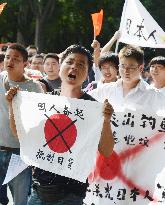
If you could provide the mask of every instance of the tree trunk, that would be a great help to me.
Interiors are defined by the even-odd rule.
[[[22,34],[18,29],[17,31],[17,42],[23,45],[25,45],[25,44],[24,38]]]
[[[35,35],[35,44],[38,48],[38,52],[40,53],[43,52],[44,48],[44,44],[43,39],[44,41],[43,36],[43,24],[40,19],[41,18],[37,16],[36,19]]]

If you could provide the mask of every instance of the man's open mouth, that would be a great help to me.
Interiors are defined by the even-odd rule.
[[[75,80],[76,79],[76,75],[70,73],[68,76],[69,79],[71,80]]]

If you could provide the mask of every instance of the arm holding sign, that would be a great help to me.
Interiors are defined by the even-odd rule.
[[[13,87],[8,90],[10,91],[7,91],[6,95],[6,99],[8,103],[9,107],[9,113],[10,127],[13,135],[18,138],[16,127],[15,123],[13,110],[12,106],[12,102],[13,98],[19,89],[18,87]]]
[[[98,148],[100,153],[106,157],[109,157],[113,150],[114,145],[114,141],[111,128],[110,121],[113,111],[113,109],[111,105],[109,104],[108,100],[105,100],[104,103],[104,108],[103,112],[104,116],[104,120],[103,125],[102,132],[99,144],[99,147]]]

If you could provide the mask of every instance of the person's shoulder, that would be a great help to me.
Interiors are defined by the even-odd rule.
[[[4,71],[0,72],[0,78],[2,79],[7,76],[7,71]]]
[[[38,80],[30,79],[31,78],[27,79],[27,83],[34,89],[31,91],[36,92],[43,93],[44,91],[42,88],[41,84]]]

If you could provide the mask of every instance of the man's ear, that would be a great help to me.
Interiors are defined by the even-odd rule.
[[[143,64],[139,66],[141,74],[143,72],[144,68],[144,64]]]
[[[24,63],[24,68],[27,67],[28,63],[27,61],[25,62]]]

